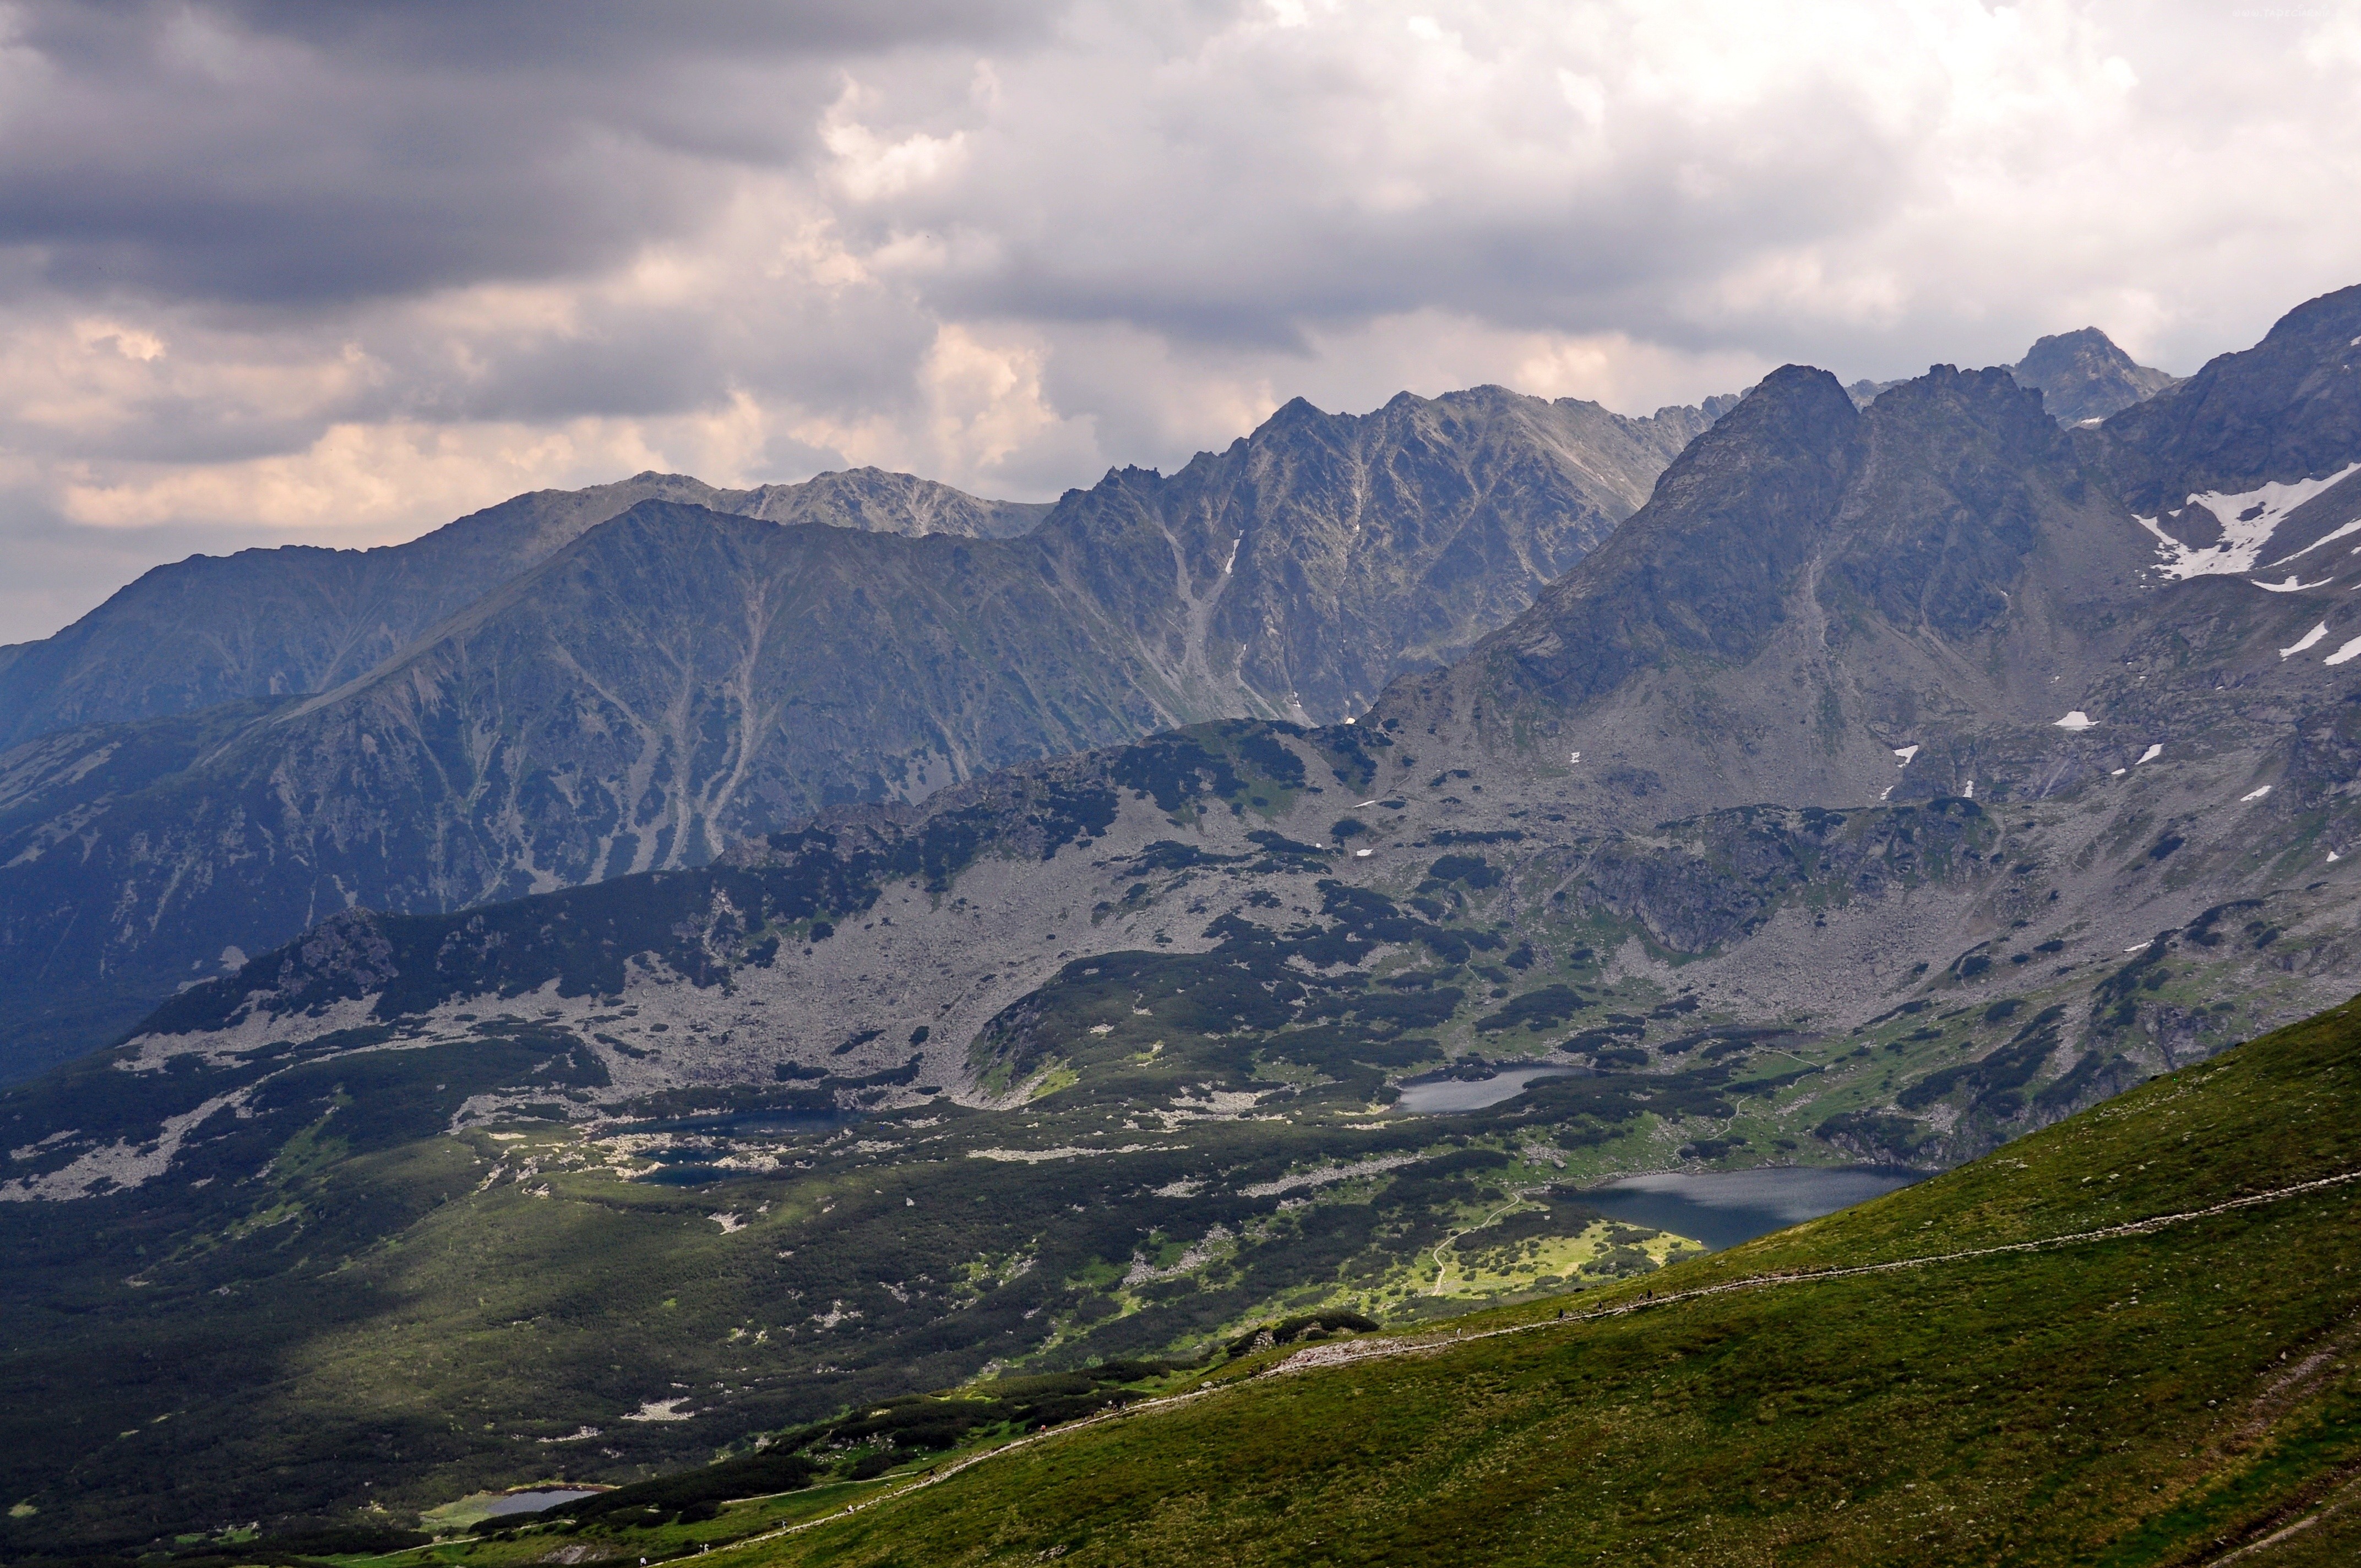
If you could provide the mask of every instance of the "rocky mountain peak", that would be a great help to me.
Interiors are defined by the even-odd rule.
[[[2042,392],[2048,411],[2060,423],[2072,424],[2104,417],[2157,394],[2176,381],[2168,372],[2139,365],[2099,328],[2088,327],[2040,338],[2010,371],[2019,385]]]
[[[1389,695],[1378,717],[1395,717],[1398,706],[1454,688],[1488,691],[1496,703],[1531,699],[1565,711],[1577,710],[1645,667],[1686,654],[1736,661],[1748,657],[1780,619],[1780,605],[1861,458],[1862,420],[1839,383],[1825,371],[1792,364],[1772,373],[1682,454],[1661,477],[1648,504],[1587,561],[1544,592],[1536,605],[1448,675]]]

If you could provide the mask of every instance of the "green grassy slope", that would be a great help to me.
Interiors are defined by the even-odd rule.
[[[2361,1533],[2361,1510],[2333,1511],[2361,1488],[2361,1180],[2122,1235],[1666,1301],[1664,1296],[1743,1279],[1923,1258],[2081,1234],[2361,1170],[2361,1005],[2349,1005],[2132,1092],[1921,1187],[1578,1301],[1587,1314],[1653,1290],[1658,1302],[1628,1313],[1559,1323],[1553,1305],[1530,1305],[1467,1321],[1461,1332],[1535,1323],[1530,1331],[1223,1387],[1192,1402],[1050,1438],[834,1522],[735,1550],[734,1561],[770,1563],[2200,1563],[2332,1510],[2240,1563],[2341,1562]]]

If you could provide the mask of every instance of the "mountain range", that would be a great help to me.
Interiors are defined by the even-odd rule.
[[[0,1092],[12,1145],[1,1187],[0,1476],[18,1551],[137,1543],[268,1518],[279,1530],[423,1519],[457,1497],[542,1479],[624,1483],[784,1442],[888,1466],[928,1447],[884,1435],[913,1391],[1021,1374],[993,1409],[1089,1411],[1121,1387],[1278,1342],[1601,1288],[1702,1249],[1669,1220],[1609,1223],[1585,1195],[1632,1172],[1954,1166],[2340,1000],[2355,987],[2353,611],[2361,516],[2361,290],[2343,291],[2095,427],[2060,420],[2010,372],[1937,367],[1861,404],[1826,371],[1784,367],[1697,431],[1631,516],[1450,660],[1403,655],[1373,699],[1237,715],[820,810],[675,864],[457,908],[351,908],[164,1002],[121,1043]],[[1202,584],[1244,565],[1245,529],[1104,532],[1185,541]],[[547,582],[601,535],[754,525],[631,511],[536,569]],[[1087,504],[1118,519],[1148,479],[1118,473]],[[990,541],[917,539],[890,548],[980,551]]]
[[[1332,719],[1357,711],[1397,673],[1445,662],[1512,617],[1642,501],[1657,473],[1712,417],[1694,408],[1629,420],[1590,404],[1481,389],[1340,417],[1291,402],[1251,435],[1168,477],[1126,468],[1046,508],[977,500],[928,481],[863,470],[740,493],[653,474],[593,491],[526,495],[406,545],[365,552],[265,550],[158,569],[52,640],[15,649],[0,675],[0,719],[26,740],[0,757],[0,1017],[14,1073],[108,1037],[176,985],[235,964],[344,906],[432,911],[708,859],[837,802],[911,799],[992,769],[1225,715]]]
[[[157,1063],[189,1041],[323,1038],[368,1019],[438,1036],[487,995],[531,995],[569,1028],[653,983],[701,1048],[607,1063],[619,1094],[826,1067],[839,1040],[863,1040],[846,1066],[883,1071],[923,1038],[923,1077],[989,1102],[972,1042],[1071,961],[1144,946],[1202,952],[1336,904],[1345,885],[1396,902],[1442,880],[1419,852],[1482,845],[1495,923],[1536,951],[1587,951],[1497,982],[1504,998],[1555,970],[1580,975],[1567,1023],[1603,1004],[1587,986],[1647,979],[1725,1014],[1847,1027],[1928,987],[2085,998],[2109,954],[2141,953],[2213,906],[2268,910],[2269,942],[2199,945],[2210,963],[2262,967],[2238,988],[2268,1018],[2311,1012],[2346,975],[2348,787],[2356,764],[2348,593],[2361,566],[2328,543],[2361,526],[2361,386],[2349,379],[2361,293],[2347,291],[2290,313],[2267,339],[2091,431],[2063,429],[2008,373],[1938,367],[1859,409],[1828,373],[1793,366],[1768,378],[1672,464],[1638,515],[1452,666],[1398,677],[1355,726],[1238,721],[994,773],[902,806],[847,807],[738,846],[708,871],[400,921],[357,910],[165,1008],[128,1048]],[[2063,1030],[2050,1068],[2172,1060],[2246,1024],[2246,1014]],[[1948,1121],[1938,1130],[1957,1148],[1982,1148],[2004,1129]],[[2180,509],[2142,518],[2139,498],[2203,485]]]

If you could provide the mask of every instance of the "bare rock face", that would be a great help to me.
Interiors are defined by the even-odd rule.
[[[59,1017],[56,1048],[219,969],[224,950],[263,951],[340,906],[441,911],[641,872],[705,864],[725,847],[840,803],[914,800],[1005,764],[1124,741],[1171,726],[1243,715],[1328,722],[1353,716],[1400,673],[1440,665],[1510,620],[1643,500],[1661,470],[1710,420],[1695,409],[1630,420],[1591,405],[1480,389],[1346,417],[1292,403],[1253,434],[1168,477],[1127,468],[1045,508],[979,500],[929,482],[865,469],[740,493],[653,474],[597,491],[530,495],[391,551],[258,553],[154,572],[60,637],[20,651],[0,676],[27,733],[83,713],[113,718],[38,734],[0,758],[0,1017]]]

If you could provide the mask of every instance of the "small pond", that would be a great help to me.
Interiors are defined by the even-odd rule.
[[[656,1168],[632,1179],[642,1183],[682,1187],[700,1187],[749,1174],[709,1163],[709,1155],[688,1156],[658,1154],[653,1157],[657,1162]]]
[[[831,1108],[769,1107],[738,1112],[629,1124],[629,1131],[728,1137],[766,1137],[834,1131],[861,1119],[860,1113]]]
[[[1483,1078],[1462,1078],[1435,1073],[1403,1081],[1394,1109],[1401,1113],[1421,1114],[1457,1113],[1482,1109],[1513,1098],[1537,1079],[1587,1071],[1573,1065],[1500,1067]]]
[[[663,1133],[711,1141],[680,1144],[669,1149],[650,1152],[656,1168],[635,1179],[654,1185],[697,1187],[749,1175],[714,1163],[731,1153],[731,1139],[761,1141],[836,1132],[861,1120],[861,1113],[828,1108],[775,1107],[632,1124],[622,1129],[634,1133]]]
[[[1867,1201],[1924,1179],[1925,1173],[1894,1168],[1773,1168],[1696,1174],[1659,1173],[1632,1177],[1579,1193],[1576,1201],[1618,1221],[1684,1235],[1718,1250]]]
[[[596,1495],[595,1490],[581,1488],[542,1488],[509,1493],[490,1499],[484,1504],[484,1510],[490,1518],[539,1512],[564,1503]]]

